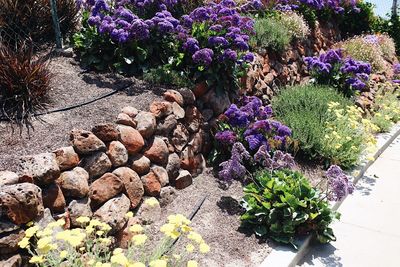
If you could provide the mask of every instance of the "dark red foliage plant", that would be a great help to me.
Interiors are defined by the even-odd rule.
[[[20,126],[25,124],[29,126],[32,115],[44,109],[44,100],[50,88],[50,81],[51,75],[48,67],[48,63],[44,57],[37,57],[33,55],[32,47],[25,44],[20,45],[18,49],[15,50],[0,44],[0,116],[16,123]]]

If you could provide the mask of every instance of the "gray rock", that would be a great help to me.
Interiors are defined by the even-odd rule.
[[[33,184],[29,183],[18,183],[20,184],[2,186],[0,192],[0,207],[4,208],[7,212],[8,217],[14,224],[20,225],[28,222],[34,219],[38,216],[43,212],[42,192],[39,187]]]
[[[130,210],[130,202],[127,196],[121,194],[116,197],[109,200],[94,213],[94,217],[104,222],[111,226],[112,230],[109,233],[112,234],[122,229],[124,225],[127,221],[126,213]]]
[[[187,88],[181,88],[177,90],[182,96],[184,101],[184,105],[190,105],[195,103],[196,98],[194,94],[191,89]]]
[[[121,142],[117,141],[113,141],[108,145],[108,149],[106,153],[110,159],[111,163],[112,163],[113,167],[117,167],[125,165],[128,161],[128,152],[124,145]]]
[[[75,198],[82,198],[88,195],[89,190],[88,179],[89,181],[89,176],[88,172],[84,169],[80,167],[77,167],[72,170],[61,173],[60,177],[56,181],[65,196]]]
[[[191,185],[192,183],[192,176],[189,171],[185,170],[181,170],[178,177],[176,178],[175,183],[175,187],[178,189],[183,189]]]
[[[19,180],[19,178],[17,174],[13,172],[9,171],[0,171],[0,186],[7,185],[17,184]]]
[[[172,105],[172,111],[176,119],[181,119],[185,117],[185,111],[180,105],[175,102]]]
[[[78,166],[80,160],[78,154],[77,154],[72,146],[68,146],[70,147],[63,147],[53,152],[56,156],[56,159],[58,163],[59,167],[61,171],[68,170]]]
[[[116,122],[119,124],[125,125],[133,127],[136,127],[136,124],[132,117],[124,113],[119,113],[121,114],[118,114]]]
[[[178,122],[174,115],[168,115],[164,120],[159,122],[157,126],[156,133],[156,134],[164,136],[168,136],[171,131],[175,128]]]
[[[19,226],[11,222],[4,220],[0,220],[0,235],[4,233],[11,232],[16,230],[20,228]]]
[[[176,197],[177,197],[177,192],[174,188],[170,186],[166,186],[161,189],[160,196],[160,203],[161,207],[164,207],[173,202]]]
[[[136,126],[136,128],[144,138],[148,138],[152,136],[155,131],[156,127],[156,120],[155,116],[151,113],[150,112],[140,111],[135,118]]]
[[[205,104],[206,102],[208,106],[213,110],[215,114],[222,114],[231,104],[227,91],[222,94],[218,95],[216,94],[216,90],[209,90],[203,97],[202,99]]]
[[[165,168],[164,168],[160,166],[154,165],[151,167],[151,171],[156,175],[158,181],[160,182],[161,186],[162,187],[166,186],[169,182],[168,172],[167,172]]]
[[[93,179],[98,177],[102,175],[111,169],[112,165],[111,161],[110,160],[106,154],[102,152],[98,152],[94,154],[83,159],[83,167],[89,174],[90,179]]]
[[[179,176],[179,172],[181,164],[181,160],[177,153],[173,153],[169,155],[168,162],[166,169],[168,173],[169,179],[169,181],[173,181]]]
[[[72,200],[69,205],[68,208],[70,218],[71,222],[71,225],[77,227],[81,225],[75,220],[80,217],[92,217],[93,213],[90,207],[90,199],[88,198],[83,198],[85,199],[76,200]]]
[[[21,267],[22,265],[22,258],[20,254],[16,254],[8,258],[9,259],[0,260],[0,266],[3,267]]]
[[[10,232],[6,235],[2,236],[0,236],[0,255],[7,254],[15,253],[18,249],[18,242],[20,242],[23,238],[25,234],[23,229],[19,229],[12,232]]]
[[[146,198],[138,210],[137,215],[144,225],[145,224],[151,224],[155,222],[160,220],[161,216],[161,207],[159,202],[154,198]],[[152,199],[151,200],[151,201],[148,200]]]
[[[131,118],[135,118],[136,116],[139,112],[137,109],[131,106],[127,106],[123,108],[122,108],[121,112],[126,114],[130,116]]]
[[[19,172],[22,176],[26,176],[31,177],[36,184],[43,185],[52,183],[60,174],[60,170],[56,158],[55,154],[51,153],[44,153],[36,155],[21,157],[19,167]]]
[[[143,175],[148,173],[150,169],[151,163],[151,161],[146,157],[143,155],[139,154],[132,158],[131,165],[131,167],[134,171],[140,175]]]
[[[164,94],[164,99],[171,102],[175,102],[181,106],[185,105],[184,104],[184,100],[182,94],[177,91],[173,90],[167,90]]]
[[[185,126],[183,124],[179,123],[178,124],[176,128],[173,132],[171,140],[172,145],[174,146],[177,151],[182,151],[185,146],[187,145],[189,138],[189,133]]]

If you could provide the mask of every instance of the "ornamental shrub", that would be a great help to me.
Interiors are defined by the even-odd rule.
[[[335,50],[331,49],[317,57],[306,57],[304,59],[311,74],[318,84],[328,85],[332,86],[349,97],[355,95],[356,93],[364,91],[368,89],[369,76],[371,72],[371,66],[367,63],[355,60],[350,57],[344,58],[341,48]]]
[[[374,8],[373,4],[363,1],[356,1],[355,11],[353,7],[346,7],[343,13],[335,17],[335,21],[338,22],[338,26],[340,31],[343,35],[343,37],[350,37],[356,35],[373,32],[373,28],[376,23],[376,18],[374,14]]]
[[[263,48],[267,48],[273,51],[281,51],[288,47],[292,39],[292,35],[289,30],[285,25],[280,22],[280,20],[274,17],[262,17],[256,19],[254,27],[255,33],[251,38],[250,42],[253,47]]]
[[[384,54],[380,45],[380,38],[376,35],[367,35],[363,36],[357,36],[347,40],[342,44],[343,51],[348,55],[355,59],[355,60],[359,60],[364,62],[368,62],[372,67],[372,71],[377,72],[383,72],[387,70],[386,61],[385,63]]]
[[[80,217],[76,220],[81,226],[77,228],[64,230],[65,220],[61,219],[55,222],[51,222],[43,227],[39,225],[34,225],[25,230],[25,236],[18,244],[20,248],[26,249],[31,255],[28,263],[40,267],[56,267],[67,264],[75,267],[98,266],[102,267],[121,266],[149,267],[164,266],[188,266],[192,267],[199,266],[193,252],[198,251],[203,254],[208,253],[210,249],[201,236],[189,226],[191,222],[181,214],[168,216],[168,222],[161,227],[160,232],[164,233],[164,237],[158,244],[149,244],[149,238],[146,234],[146,227],[139,224],[133,224],[128,229],[132,237],[126,249],[112,246],[112,239],[109,235],[111,228],[108,224],[86,217]],[[188,243],[185,252],[174,252],[174,256],[168,251],[171,245],[176,241],[179,236]]]
[[[196,8],[189,14],[183,14],[178,1],[159,0],[154,2],[142,1],[113,1],[111,5],[103,0],[96,0],[94,4],[85,4],[86,22],[81,32],[75,35],[74,42],[83,63],[89,67],[115,69],[125,74],[142,75],[144,70],[165,65],[161,69],[168,71],[182,72],[195,83],[206,82],[213,90],[238,89],[238,76],[243,75],[248,62],[253,61],[253,55],[248,52],[249,48],[248,42],[249,36],[253,31],[253,20],[240,14],[234,1],[224,0],[217,4],[212,3]],[[92,41],[101,39],[101,46]]]
[[[388,83],[378,83],[378,89],[375,96],[375,100],[371,112],[371,122],[379,128],[379,132],[388,132],[394,124],[400,121],[400,103],[399,99],[398,84]]]
[[[44,108],[43,102],[50,88],[50,83],[51,75],[47,63],[44,58],[33,56],[32,47],[25,45],[19,45],[18,52],[8,47],[0,45],[0,113],[2,117],[5,117],[19,124],[25,124],[29,125],[31,115]]]
[[[326,195],[313,188],[307,178],[297,171],[285,170],[280,170],[276,171],[261,171],[254,175],[253,182],[244,188],[244,196],[242,202],[242,206],[246,211],[241,217],[243,227],[252,229],[258,237],[268,237],[278,242],[295,245],[294,242],[296,237],[311,234],[315,234],[319,242],[324,243],[336,240],[330,225],[334,220],[340,218],[339,214],[331,209],[326,199]],[[333,175],[332,184],[337,190],[339,184],[348,186],[343,175]],[[344,193],[352,192],[350,189]],[[343,190],[340,190],[341,198]]]
[[[52,18],[50,8],[50,1],[46,0],[24,0],[20,1],[10,0],[2,0],[0,4],[0,23],[2,30],[0,33],[0,38],[2,37],[11,42],[10,45],[12,47],[16,45],[21,38],[30,38],[35,42],[39,43],[49,41],[54,41],[55,37]],[[78,19],[77,14],[79,9],[75,0],[57,0],[57,12],[60,22],[60,30],[64,36],[75,31],[78,24]],[[6,34],[9,36],[2,36]]]
[[[264,106],[259,98],[255,97],[245,97],[240,100],[239,105],[234,104],[229,107],[224,114],[225,118],[220,122],[219,131],[215,134],[216,146],[214,153],[213,163],[223,161],[220,165],[219,178],[225,182],[230,182],[235,179],[237,180],[246,181],[247,174],[255,171],[259,168],[273,169],[290,168],[294,166],[294,161],[291,155],[280,151],[286,149],[291,143],[291,131],[288,127],[277,121],[271,118],[272,114],[272,109],[268,106]]]
[[[310,29],[307,24],[302,15],[300,15],[296,12],[290,11],[286,11],[288,12],[282,12],[278,13],[279,22],[288,30],[292,38],[292,40],[295,39],[302,40],[306,38],[310,33]]]

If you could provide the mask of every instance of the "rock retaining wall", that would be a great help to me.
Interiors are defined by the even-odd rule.
[[[76,219],[81,216],[95,217],[110,224],[115,234],[122,231],[128,220],[125,215],[129,210],[146,208],[139,208],[145,195],[159,198],[162,206],[172,201],[176,189],[182,189],[192,184],[192,177],[202,172],[205,165],[203,154],[207,152],[209,140],[207,125],[203,115],[195,105],[196,99],[190,88],[179,90],[169,90],[164,93],[164,100],[154,101],[149,107],[150,112],[140,111],[132,107],[125,107],[117,117],[116,123],[107,123],[96,125],[90,130],[74,129],[70,134],[70,146],[60,148],[55,151],[21,158],[18,171],[0,171],[0,255],[17,253],[17,244],[25,234],[21,226],[31,221],[37,220],[47,213],[54,217],[65,217],[69,226],[77,226]]]

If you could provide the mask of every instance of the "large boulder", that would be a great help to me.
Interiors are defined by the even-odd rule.
[[[57,180],[57,184],[59,185],[65,196],[75,198],[82,198],[88,195],[89,190],[88,179],[89,181],[89,176],[88,172],[84,169],[80,167],[77,167],[72,170],[63,172]]]
[[[149,173],[141,177],[142,182],[144,187],[145,193],[146,195],[151,196],[159,196],[160,194],[161,189],[161,185],[157,177],[154,172],[150,171]]]
[[[123,194],[121,194],[109,200],[94,213],[94,217],[110,225],[112,229],[109,234],[115,233],[122,229],[127,221],[126,213],[129,211],[131,205],[129,199]]]
[[[59,167],[61,171],[68,170],[78,166],[80,160],[78,154],[77,154],[72,146],[67,146],[69,147],[63,147],[53,152],[55,154]]]
[[[180,168],[181,166],[181,160],[177,153],[173,153],[169,155],[168,159],[168,163],[166,167],[167,173],[168,171],[169,181],[172,181],[178,177]]]
[[[27,176],[33,179],[36,184],[43,185],[49,184],[53,182],[60,174],[60,170],[56,158],[55,154],[51,153],[44,153],[36,155],[21,157],[19,167],[19,173],[23,176]]]
[[[119,177],[122,181],[124,186],[124,192],[130,200],[132,208],[136,208],[139,204],[144,194],[144,190],[142,182],[139,176],[136,172],[131,169],[127,167],[121,167],[113,171],[113,175],[114,174]]]
[[[157,101],[153,101],[150,105],[150,111],[154,116],[158,118],[162,118],[167,116],[172,113],[172,105],[170,102],[166,101],[161,101],[155,100]]]
[[[18,225],[24,224],[34,219],[43,212],[42,192],[39,187],[33,184],[29,183],[21,183],[19,184],[2,186],[0,192],[0,207],[5,210],[8,217],[12,222]]]
[[[175,180],[174,184],[177,189],[183,189],[191,185],[192,183],[192,176],[189,171],[185,170],[181,170],[178,177]]]
[[[83,130],[78,130],[74,129],[71,133],[70,136],[70,140],[76,152],[80,154],[85,155],[90,154],[97,151],[105,151],[106,147],[103,141],[102,141],[95,135],[92,132]]]
[[[127,150],[130,155],[133,155],[137,153],[143,148],[144,144],[144,140],[141,134],[135,129],[129,126],[122,125],[118,125],[118,129],[120,133],[120,139],[121,143],[125,146]]]

